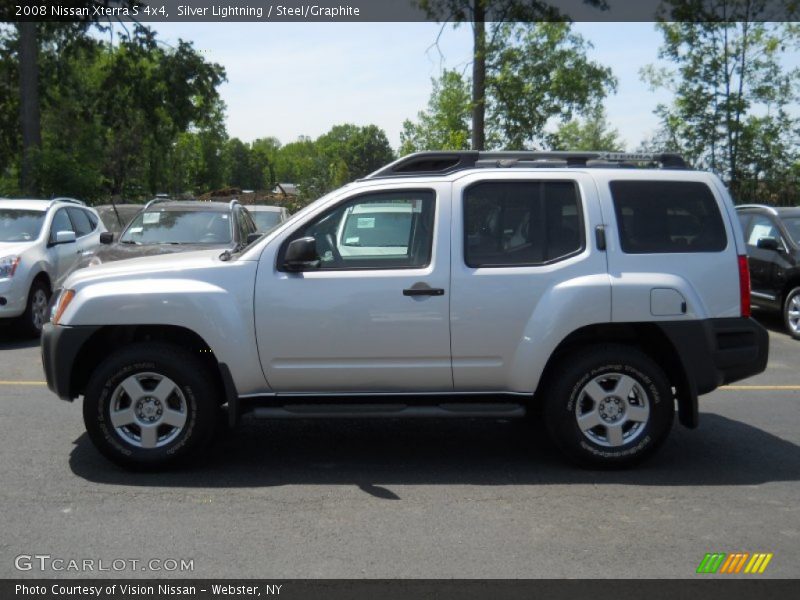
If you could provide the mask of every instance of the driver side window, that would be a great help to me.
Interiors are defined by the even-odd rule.
[[[288,241],[309,236],[314,238],[320,262],[319,268],[333,270],[362,269],[417,268],[428,266],[431,259],[435,202],[435,193],[427,190],[406,191],[363,195],[341,204],[295,233]]]

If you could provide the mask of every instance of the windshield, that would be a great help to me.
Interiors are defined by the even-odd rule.
[[[795,244],[800,245],[800,217],[789,217],[783,219],[784,224],[790,236],[795,243]]]
[[[119,234],[128,222],[141,210],[142,206],[128,206],[119,206],[115,209],[111,206],[105,206],[95,207],[100,217],[108,231]]]
[[[45,212],[41,211],[10,209],[0,209],[0,242],[22,242],[35,240],[39,236],[45,216]]]
[[[281,221],[280,217],[281,217],[280,213],[276,211],[251,211],[251,215],[256,224],[259,232],[265,232],[277,226]]]
[[[231,243],[232,233],[229,214],[225,212],[196,210],[154,210],[140,213],[132,221],[119,240],[123,243],[152,244],[201,244],[218,245]]]

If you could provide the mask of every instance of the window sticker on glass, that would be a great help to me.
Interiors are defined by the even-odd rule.
[[[360,238],[356,236],[357,237],[347,237],[345,240],[345,244],[348,245],[358,245],[360,240]]]
[[[415,213],[421,213],[422,209],[422,200],[420,199],[416,199],[412,201],[412,212]]]
[[[362,229],[370,229],[375,227],[375,217],[359,217],[357,223],[357,228]]]
[[[155,224],[159,223],[160,219],[160,212],[148,212],[143,215],[143,224],[147,225],[148,224]]]
[[[759,239],[769,237],[774,237],[773,226],[770,224],[765,224],[759,223],[754,226],[749,237],[748,244],[752,246],[756,246]]]
[[[133,227],[129,230],[131,234],[138,234],[142,233],[143,229],[143,227]]]

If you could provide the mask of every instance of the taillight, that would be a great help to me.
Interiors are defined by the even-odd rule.
[[[750,277],[747,256],[743,255],[738,255],[738,262],[740,295],[741,315],[743,317],[751,317],[750,285]]]

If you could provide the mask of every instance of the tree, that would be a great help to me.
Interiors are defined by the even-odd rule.
[[[426,111],[419,111],[416,123],[409,120],[404,121],[400,137],[401,143],[400,154],[404,155],[413,152],[427,150],[465,150],[470,148],[470,85],[458,71],[445,70],[438,80],[432,80],[433,88]]]
[[[482,136],[485,142],[479,148],[523,149],[548,143],[547,127],[553,121],[567,121],[577,114],[590,113],[598,108],[608,92],[615,89],[616,83],[610,69],[588,60],[587,54],[590,44],[572,31],[567,23],[498,23],[491,26],[494,40],[487,48],[485,64],[487,69],[483,85],[485,92],[485,111],[488,117]],[[470,130],[467,124],[469,107],[465,87],[470,85],[457,72],[445,71],[433,91],[427,111],[419,113],[417,123],[406,121],[402,137],[403,150],[450,146],[454,149],[466,146],[462,138]],[[473,119],[472,133],[474,149],[474,123]]]
[[[548,3],[538,0],[466,0],[417,0],[418,5],[424,10],[427,16],[445,24],[451,21],[456,27],[465,22],[471,22],[473,34],[473,54],[471,87],[472,129],[472,149],[483,150],[486,143],[485,120],[487,101],[487,81],[491,68],[486,61],[489,50],[502,44],[502,30],[496,27],[491,28],[487,37],[486,22],[532,22],[563,18],[555,8]],[[584,0],[584,3],[601,8],[605,7],[605,0]]]
[[[600,151],[624,151],[624,144],[619,137],[619,132],[611,127],[607,120],[604,110],[600,107],[582,119],[574,119],[560,125],[552,137],[551,147],[555,150]]]
[[[384,131],[374,125],[360,127],[352,124],[336,125],[328,132],[313,141],[306,137],[280,147],[275,156],[275,172],[277,181],[297,184],[303,201],[315,199],[332,190],[348,182],[366,175],[395,158]]]
[[[91,15],[87,20],[72,24],[65,25],[55,23],[39,24],[27,20],[17,23],[19,54],[20,124],[22,147],[22,158],[20,187],[27,193],[35,192],[36,184],[34,177],[36,154],[41,144],[41,131],[39,93],[39,58],[38,54],[40,29],[86,28],[92,23],[97,24],[97,19]],[[117,7],[128,7],[140,4],[137,0],[79,0],[71,3],[77,8],[85,7],[90,9],[95,6],[106,7],[112,4]]]
[[[570,24],[548,22],[531,24],[501,23],[494,26],[501,41],[490,46],[487,63],[488,73],[486,81],[488,122],[487,139],[492,146],[510,149],[522,149],[547,142],[546,127],[551,120],[567,121],[575,115],[596,110],[609,91],[616,90],[616,81],[610,69],[588,59],[587,52],[591,45],[579,35],[572,32]]]
[[[800,69],[783,67],[780,57],[796,52],[800,47],[800,37],[796,23],[762,23],[762,16],[768,5],[767,0],[716,0],[706,4],[707,9],[723,19],[688,22],[662,22],[656,26],[664,39],[658,56],[673,64],[672,68],[646,67],[641,75],[654,88],[667,88],[674,93],[673,103],[657,107],[663,130],[658,136],[673,149],[681,151],[695,165],[715,171],[725,179],[735,197],[739,196],[745,182],[779,176],[774,170],[776,157],[787,171],[798,160],[795,133],[799,122],[786,109],[797,101]],[[682,15],[696,14],[696,4],[688,0],[671,0],[672,17],[679,21]]]

